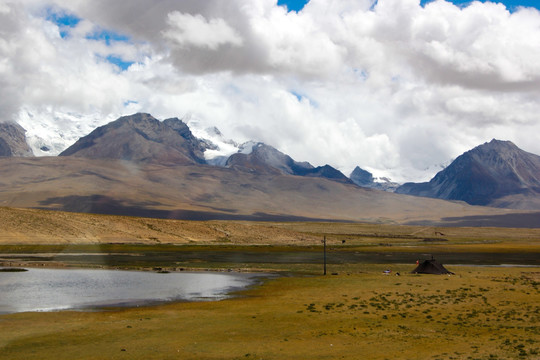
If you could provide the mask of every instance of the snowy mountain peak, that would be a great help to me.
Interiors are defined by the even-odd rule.
[[[249,141],[240,145],[239,148],[238,152],[242,154],[246,154],[247,155],[251,154],[254,150],[254,149],[263,145],[263,143],[253,141]]]

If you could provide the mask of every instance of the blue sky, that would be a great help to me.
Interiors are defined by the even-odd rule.
[[[516,8],[521,6],[528,7],[534,7],[540,10],[540,2],[537,0],[494,0],[490,2],[502,3],[511,11],[515,10]],[[457,5],[463,5],[465,6],[472,2],[469,0],[452,0],[451,2]],[[421,4],[429,3],[434,0],[421,0]],[[486,2],[486,0],[479,0],[482,2]]]
[[[513,11],[517,7],[521,6],[530,7],[534,7],[540,9],[540,0],[495,0],[491,2],[496,2],[503,3],[509,10]],[[278,0],[278,5],[285,5],[291,11],[300,11],[305,5],[309,0]],[[451,2],[457,5],[463,5],[465,6],[471,2],[471,0],[451,0]],[[435,0],[421,0],[421,4],[423,5],[430,2]],[[479,0],[484,2],[487,0]]]
[[[69,36],[69,31],[66,29],[74,27],[79,23],[81,19],[75,15],[64,13],[60,13],[56,12],[51,9],[48,9],[46,18],[50,21],[56,24],[60,27],[60,34],[62,38]]]
[[[309,0],[278,0],[278,5],[282,5],[287,6],[288,10],[291,11],[298,11],[302,9]]]
[[[56,12],[49,8],[47,16],[48,20],[58,25],[60,29],[60,36],[63,38],[69,37],[69,29],[76,27],[82,19],[75,15],[63,12]],[[88,35],[85,38],[92,40],[104,41],[106,45],[109,46],[115,42],[124,42],[129,43],[130,41],[129,37],[109,30],[99,29]],[[130,61],[126,61],[119,56],[115,55],[109,55],[101,58],[115,65],[122,70],[127,70],[134,62]]]

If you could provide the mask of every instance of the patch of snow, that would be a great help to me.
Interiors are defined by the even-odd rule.
[[[204,157],[208,164],[218,166],[225,166],[225,164],[230,155],[237,153],[240,149],[240,147],[234,140],[226,139],[219,129],[215,126],[209,127],[204,127],[200,121],[191,115],[183,119],[183,120],[188,126],[195,137],[204,141],[210,145],[204,153]]]
[[[26,130],[27,141],[35,156],[56,156],[73,144],[81,137],[86,136],[96,128],[114,120],[119,116],[111,115],[104,117],[98,113],[83,115],[63,112],[51,109],[42,109],[24,108],[18,113],[17,123]]]
[[[248,155],[252,153],[254,148],[254,147],[262,145],[261,144],[261,143],[253,141],[249,141],[240,145],[238,152],[244,154]]]

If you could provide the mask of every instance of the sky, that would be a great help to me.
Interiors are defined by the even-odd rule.
[[[540,154],[540,15],[536,1],[475,2],[435,0],[278,0],[137,0],[125,1],[87,0],[0,0],[0,121],[17,121],[25,128],[34,148],[47,145],[55,154],[95,128],[124,115],[145,111],[160,119],[176,116],[200,127],[217,126],[226,137],[239,141],[260,140],[301,161],[308,161],[317,167],[328,163],[348,175],[357,166],[398,182],[427,180],[462,153],[491,139],[510,140],[526,151]]]

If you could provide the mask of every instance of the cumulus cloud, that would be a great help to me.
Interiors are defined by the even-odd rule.
[[[267,142],[299,160],[307,160],[316,165],[331,164],[348,173],[357,165],[399,181],[426,179],[457,155],[494,137],[511,140],[523,149],[540,154],[540,146],[532,134],[539,132],[538,115],[540,111],[540,11],[523,7],[511,12],[501,4],[473,2],[468,7],[458,7],[447,1],[436,0],[420,7],[420,0],[311,0],[301,12],[288,12],[274,0],[183,0],[133,0],[125,3],[102,0],[0,0],[0,114],[4,120],[19,120],[36,137],[32,119],[47,118],[48,127],[60,131],[67,126],[77,126],[80,134],[114,117],[136,111],[150,112],[159,117],[191,115],[207,126],[217,125],[225,135],[241,140],[253,139]],[[77,24],[63,25],[50,19],[51,12],[77,17]],[[57,138],[57,148],[66,144]]]
[[[183,47],[195,46],[196,47],[205,47],[215,51],[220,46],[227,44],[234,46],[239,46],[243,43],[241,38],[222,18],[216,18],[208,20],[199,14],[196,15],[186,14],[176,11],[167,14],[167,22],[170,28],[163,32],[164,37]]]

